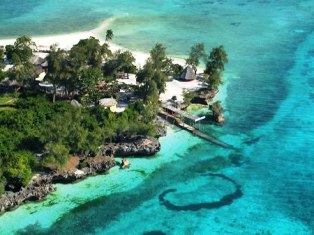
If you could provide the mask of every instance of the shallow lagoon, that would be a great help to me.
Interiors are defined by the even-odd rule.
[[[94,177],[73,185],[57,185],[58,190],[44,202],[30,203],[0,217],[0,231],[5,233],[29,233],[64,234],[71,232],[79,234],[115,234],[119,233],[140,234],[151,232],[173,234],[312,234],[314,229],[313,219],[314,181],[313,143],[314,131],[313,118],[314,41],[312,16],[314,12],[313,1],[217,1],[131,1],[108,1],[94,0],[86,2],[45,0],[40,2],[19,0],[14,6],[7,0],[0,7],[0,31],[4,37],[27,33],[35,35],[91,29],[107,17],[117,17],[112,26],[116,36],[114,42],[131,49],[146,51],[157,41],[167,44],[172,55],[183,56],[194,42],[204,41],[208,48],[221,44],[225,46],[231,60],[224,75],[228,82],[225,86],[226,125],[222,128],[205,126],[206,131],[238,147],[238,151],[227,151],[211,145],[179,129],[170,129],[168,136],[162,139],[162,150],[154,159],[133,159],[131,169],[124,171],[115,168],[107,175]],[[184,210],[186,205],[199,205],[214,202],[236,191],[236,185],[241,187],[242,196],[234,199],[230,204],[215,208],[201,208],[197,210]],[[224,178],[209,176],[210,170],[216,170],[236,183],[232,183]],[[239,162],[230,162],[229,155],[241,156]],[[45,17],[41,17],[42,12],[49,12]],[[176,206],[169,207],[166,202]]]

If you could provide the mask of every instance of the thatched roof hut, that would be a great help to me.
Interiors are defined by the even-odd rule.
[[[195,71],[194,71],[192,67],[188,66],[182,71],[182,72],[180,76],[180,79],[183,80],[188,81],[196,79]]]

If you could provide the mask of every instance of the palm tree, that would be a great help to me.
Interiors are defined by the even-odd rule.
[[[110,29],[109,28],[106,32],[106,41],[111,41],[112,40],[114,35],[112,30]]]

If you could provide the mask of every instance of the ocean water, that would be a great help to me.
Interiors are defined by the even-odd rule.
[[[314,1],[305,1],[282,0],[275,1],[233,0],[205,1],[201,0],[133,1],[120,0],[116,1],[93,0],[89,1],[60,0],[26,1],[18,0],[14,2],[3,0],[0,6],[0,37],[9,37],[23,34],[38,35],[77,31],[90,29],[109,17],[115,17],[112,26],[115,36],[114,42],[132,50],[148,51],[157,41],[167,45],[170,54],[183,57],[187,54],[190,46],[197,42],[205,42],[208,49],[223,44],[229,56],[229,62],[225,72],[225,84],[219,97],[223,100],[227,121],[223,127],[202,126],[203,130],[235,146],[236,150],[221,149],[186,132],[175,128],[169,128],[169,134],[161,139],[162,149],[153,159],[131,159],[132,167],[124,172],[115,167],[108,175],[93,177],[72,185],[57,185],[57,191],[42,202],[26,204],[14,211],[6,213],[0,217],[0,234],[213,234],[314,234],[314,163],[313,159],[314,115]]]

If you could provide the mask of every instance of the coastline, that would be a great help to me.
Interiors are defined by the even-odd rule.
[[[0,223],[0,231],[5,228],[8,234],[13,234],[27,227],[35,224],[41,228],[47,228],[49,227],[70,211],[87,203],[102,198],[107,197],[112,194],[124,193],[133,189],[138,186],[164,166],[170,166],[177,161],[182,161],[182,156],[191,147],[203,143],[203,140],[194,137],[189,133],[167,125],[167,136],[160,137],[161,146],[161,150],[154,158],[134,158],[130,159],[132,166],[128,169],[122,170],[117,167],[110,168],[107,174],[102,174],[88,177],[83,180],[79,180],[72,184],[54,184],[57,190],[48,195],[44,200],[23,204],[14,210],[6,212],[0,216],[2,223]],[[119,161],[123,159],[119,158],[115,159]],[[27,218],[24,217],[27,213]]]
[[[185,1],[141,2],[108,1],[104,4],[96,0],[78,2],[64,1],[58,3],[51,1],[36,2],[32,0],[19,4],[4,3],[1,16],[5,36],[0,36],[0,43],[21,35],[31,35],[46,44],[53,37],[68,48],[79,41],[92,35],[104,42],[106,27],[113,29],[115,36],[110,46],[144,54],[144,58],[135,60],[137,66],[144,64],[152,45],[157,42],[167,44],[169,55],[185,59],[190,45],[196,42],[205,42],[207,50],[220,43],[225,47],[230,59],[223,76],[224,82],[214,100],[220,100],[224,109],[225,123],[223,127],[211,125],[204,122],[202,130],[238,147],[236,151],[218,148],[187,132],[169,124],[167,136],[160,138],[161,151],[149,158],[128,158],[132,167],[122,170],[119,166],[123,158],[115,158],[117,165],[106,172],[67,184],[51,184],[55,191],[47,195],[43,200],[27,202],[0,215],[0,234],[64,234],[68,233],[79,234],[207,234],[209,230],[213,234],[314,234],[313,206],[314,194],[313,152],[310,147],[314,134],[314,119],[311,112],[314,108],[314,41],[312,16],[314,12],[314,1],[253,1],[239,2],[233,1],[189,2]],[[216,172],[233,180],[241,187],[243,195],[232,203],[221,208],[193,210],[183,210],[201,203],[208,204],[230,198],[227,193],[232,193],[234,188],[231,182],[207,174],[232,156],[235,164],[221,168]],[[175,95],[179,101],[180,90],[194,86],[192,82],[181,82],[168,80],[165,94],[160,95],[164,101]],[[208,114],[208,105],[201,109],[193,109],[189,107],[188,111],[196,115]],[[130,81],[136,82],[135,75],[131,74]]]
[[[62,49],[70,50],[72,46],[78,43],[81,39],[85,39],[91,37],[97,38],[100,42],[102,44],[106,42],[100,34],[111,27],[110,26],[116,18],[112,17],[105,20],[99,24],[96,28],[86,31],[63,34],[36,36],[33,37],[29,35],[36,44],[39,50],[49,50],[50,46],[56,44]],[[189,81],[188,82],[171,79],[167,81],[166,90],[160,97],[163,103],[169,100],[174,96],[176,96],[178,101],[183,101],[183,96],[182,94],[184,89],[193,91],[202,87],[202,82],[197,80]],[[149,57],[150,56],[148,52],[137,51],[129,50],[129,49],[111,42],[107,42],[111,50],[115,52],[119,50],[132,52],[133,55],[136,61],[135,64],[138,67],[143,67]],[[14,44],[16,38],[4,39],[0,39],[0,46],[4,46],[10,44]],[[174,57],[170,55],[169,57],[176,63],[185,66],[185,60],[181,58]]]
[[[56,44],[62,49],[68,50],[74,45],[78,43],[81,39],[85,39],[90,37],[94,37],[100,40],[101,43],[105,43],[105,41],[100,34],[111,27],[110,26],[115,19],[115,17],[111,17],[101,22],[96,28],[86,31],[77,32],[73,32],[66,34],[57,34],[51,35],[35,36],[29,35],[39,48],[43,48],[48,49],[51,45]],[[130,50],[132,53],[136,60],[136,66],[141,67],[145,64],[146,61],[149,56],[149,53],[138,51],[134,51]],[[124,47],[108,41],[110,48],[114,53],[119,50],[129,50]],[[4,46],[10,44],[14,44],[16,38],[2,39],[0,37],[0,46]],[[185,64],[185,60],[183,59],[173,57],[169,57],[176,63],[183,65]]]
[[[67,34],[63,34],[42,36],[38,36],[32,37],[32,41],[34,41],[39,49],[40,50],[47,50],[51,45],[56,44],[63,49],[69,50],[72,46],[76,44],[82,39],[93,37],[99,39],[101,43],[105,43],[105,41],[101,36],[101,32],[103,32],[110,27],[110,25],[114,20],[114,18],[109,18],[101,23],[98,27],[88,31],[79,32],[75,32]],[[161,100],[164,102],[171,99],[174,96],[176,96],[178,101],[183,100],[183,90],[194,90],[202,87],[203,83],[197,79],[192,81],[180,81],[173,79],[168,79],[166,87],[166,92],[161,95]],[[26,202],[34,200],[35,201],[42,199],[54,190],[51,186],[51,183],[59,183],[59,181],[55,181],[52,179],[41,185],[45,188],[49,186],[46,191],[42,191],[44,195],[38,195],[35,196],[29,194],[25,196],[25,192],[21,192],[26,199],[20,201],[19,198],[14,196],[12,197],[16,200],[20,202],[12,206],[10,205],[6,208],[0,206],[0,213],[6,211],[7,209],[14,208]],[[149,55],[148,53],[137,51],[131,51],[136,59],[136,66],[140,67],[144,65]],[[118,50],[128,50],[128,49],[110,42],[109,43],[110,49],[114,52]],[[15,39],[0,39],[0,45],[14,44]],[[185,64],[185,59],[174,58],[170,56],[173,61],[184,66]],[[34,184],[30,184],[30,189],[25,191],[30,191],[31,188],[34,188]],[[94,175],[92,171],[90,174],[85,174],[85,176]],[[73,182],[83,177],[78,177],[71,182]],[[39,185],[36,180],[35,185]],[[28,199],[29,195],[32,199],[30,200]],[[33,192],[36,194],[39,192],[38,191]],[[106,166],[105,172],[108,170]],[[55,175],[53,176],[58,177],[59,175]],[[65,173],[69,176],[68,172]],[[61,173],[62,178],[64,176]]]
[[[94,157],[82,156],[73,156],[69,159],[65,169],[57,170],[44,170],[35,174],[27,185],[16,192],[7,191],[2,195],[0,195],[0,214],[13,210],[23,204],[34,201],[39,201],[44,199],[51,193],[55,191],[54,185],[59,183],[64,184],[74,183],[80,180],[88,178],[88,177],[106,173],[112,168],[120,165],[120,168],[124,169],[122,165],[115,159],[118,157],[123,158],[127,157],[134,158],[148,157],[153,155],[160,151],[160,146],[159,137],[166,136],[166,128],[162,127],[160,131],[161,134],[155,138],[153,137],[136,135],[134,136],[120,136],[111,143],[106,143],[100,146],[98,154]]]

